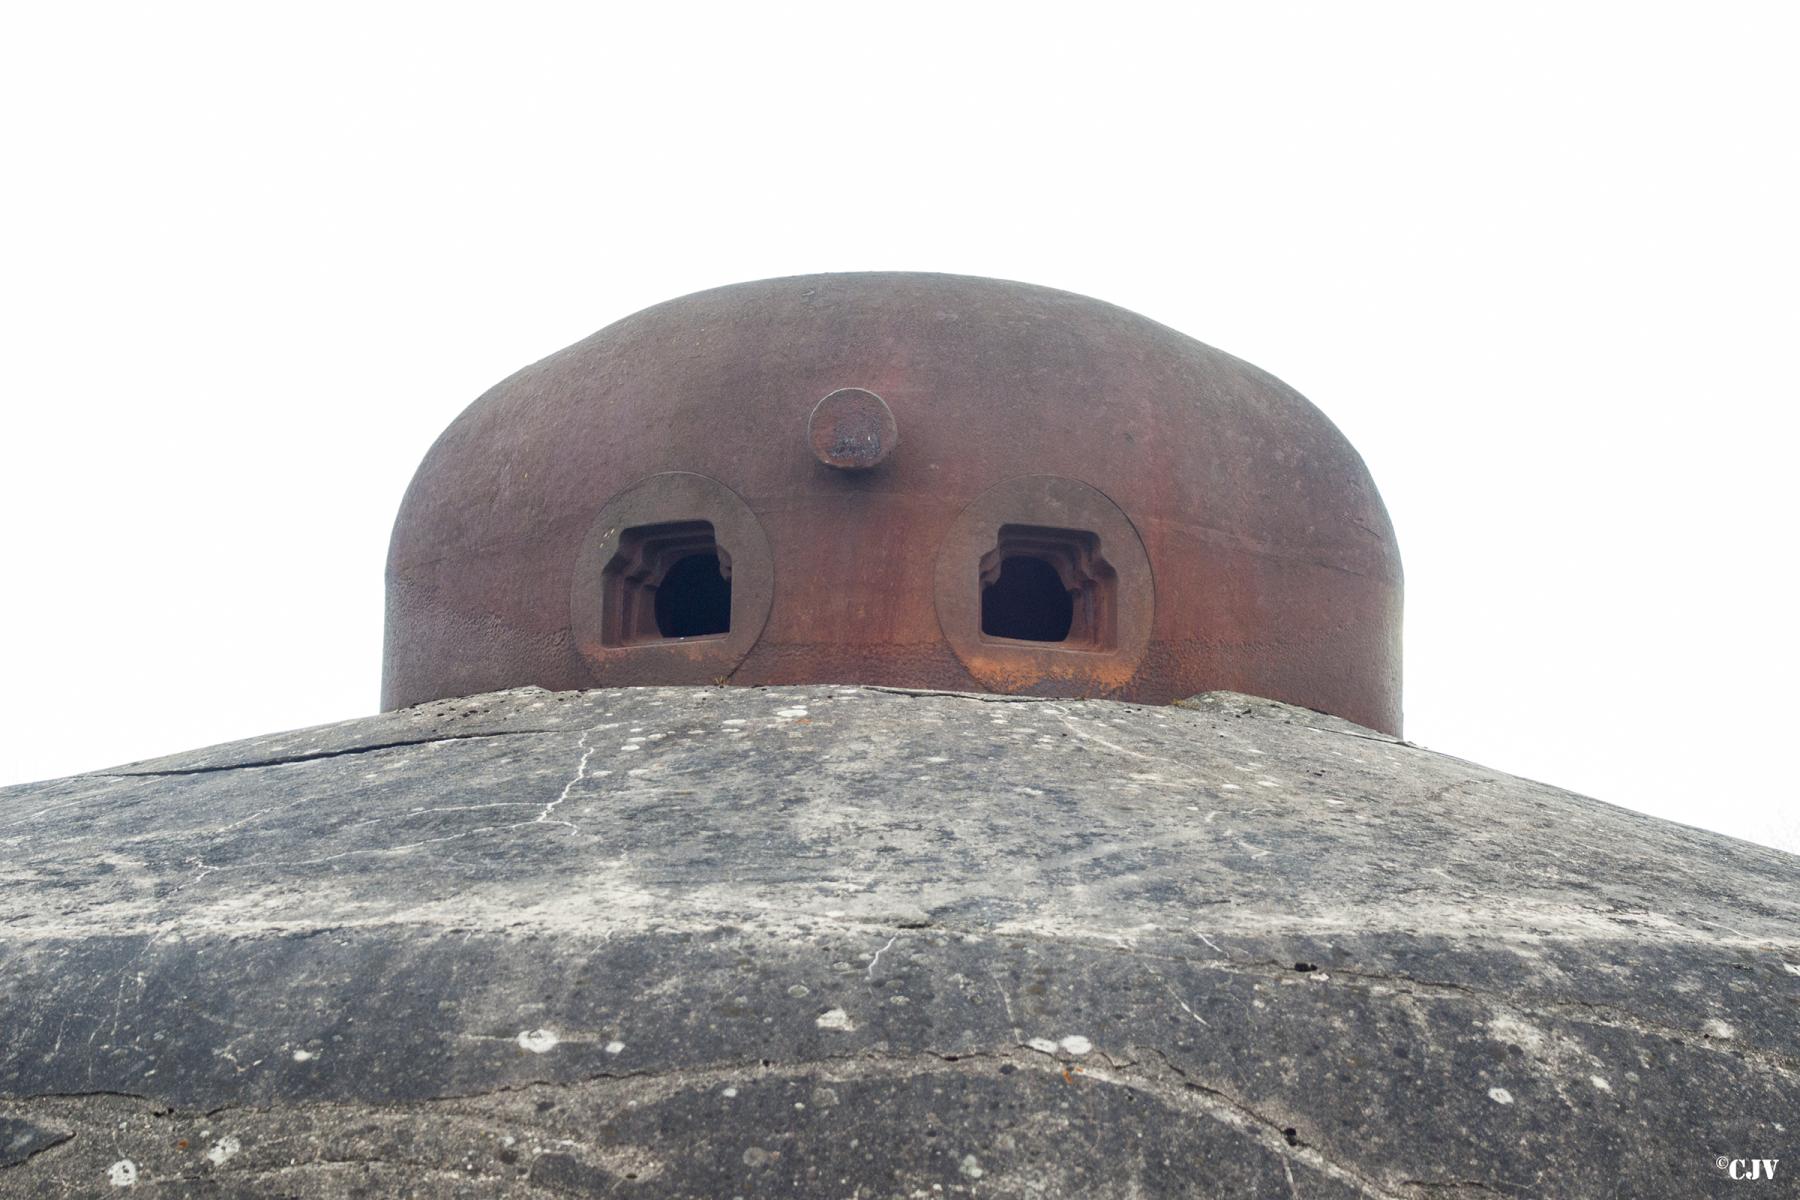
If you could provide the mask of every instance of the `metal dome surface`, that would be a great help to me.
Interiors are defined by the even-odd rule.
[[[521,371],[476,400],[446,431],[421,464],[395,526],[389,558],[384,707],[531,684],[556,689],[633,684],[842,682],[1163,702],[1226,688],[1301,704],[1394,733],[1400,729],[1401,563],[1386,512],[1358,454],[1319,410],[1273,376],[1153,321],[1094,299],[1020,283],[947,275],[879,273],[792,277],[718,288],[651,307]]]

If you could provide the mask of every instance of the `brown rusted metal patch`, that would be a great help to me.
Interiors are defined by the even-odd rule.
[[[809,416],[808,435],[813,454],[826,465],[845,470],[865,470],[882,463],[898,444],[899,434],[896,420],[888,405],[876,393],[860,388],[844,388],[832,392],[819,401]]]
[[[935,568],[935,603],[942,632],[967,670],[982,684],[998,692],[1074,696],[1111,696],[1126,690],[1149,645],[1155,606],[1152,572],[1141,538],[1129,518],[1101,492],[1080,481],[1047,474],[1011,478],[981,494],[959,515],[941,545]]]
[[[1400,731],[1402,572],[1391,526],[1364,464],[1324,415],[1276,378],[1164,326],[1098,301],[1008,281],[898,273],[767,280],[687,296],[637,313],[508,379],[470,406],[433,446],[408,492],[391,543],[382,702],[389,707],[527,684],[556,689],[716,680],[748,685],[812,682],[1093,694],[1153,704],[1219,689],[1296,703],[1391,733]],[[752,510],[767,543],[731,504],[641,505],[601,523],[619,542],[583,549],[602,502],[666,471],[715,479]],[[958,535],[955,560],[939,562],[957,516],[997,483],[1028,477],[1080,480],[1117,507],[1060,496],[1067,483]],[[895,451],[883,410],[904,428],[905,448]],[[1153,569],[1155,621],[1143,648]],[[747,620],[762,630],[745,655]],[[666,602],[685,587],[691,604]]]
[[[578,556],[570,594],[570,616],[577,649],[596,681],[609,685],[717,683],[729,677],[755,645],[768,619],[774,588],[773,561],[763,525],[740,497],[717,480],[693,473],[670,472],[650,476],[610,499],[590,526]],[[688,578],[696,579],[694,603],[682,606],[666,605],[668,589]],[[728,584],[724,630],[705,620],[721,584]],[[669,607],[698,610],[670,615]],[[686,627],[704,630],[687,636]]]

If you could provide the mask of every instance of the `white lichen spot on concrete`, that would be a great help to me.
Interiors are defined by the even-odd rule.
[[[560,1039],[554,1031],[547,1029],[536,1029],[518,1033],[517,1042],[522,1049],[541,1054],[550,1050],[559,1044]]]
[[[1601,1076],[1596,1074],[1590,1076],[1590,1082],[1596,1089],[1607,1092],[1613,1091],[1609,1082]]]
[[[614,1040],[609,1042],[605,1045],[604,1049],[607,1054],[616,1056],[625,1049],[625,1043],[618,1040]]]
[[[948,756],[938,755],[934,755],[925,759],[926,763],[931,764],[944,764],[950,761]]]
[[[793,706],[776,710],[775,716],[784,719],[796,719],[808,716],[809,710],[803,706]]]
[[[1231,791],[1242,790],[1239,785],[1231,783],[1224,783],[1220,785],[1220,790],[1227,790]]]
[[[722,1090],[722,1096],[726,1098],[735,1098],[738,1094],[738,1089],[734,1086],[728,1086]]]
[[[1059,1049],[1057,1043],[1047,1038],[1031,1038],[1024,1044],[1030,1048],[1049,1055],[1055,1055]]]
[[[1092,1051],[1092,1045],[1089,1039],[1080,1035],[1070,1035],[1063,1038],[1060,1043],[1062,1049],[1072,1055],[1084,1055]]]
[[[1735,1030],[1731,1025],[1720,1019],[1714,1018],[1707,1021],[1703,1027],[1704,1034],[1709,1037],[1723,1039],[1730,1039],[1735,1037]]]
[[[133,1187],[138,1182],[138,1170],[136,1164],[130,1159],[121,1159],[112,1164],[108,1169],[108,1178],[113,1187]]]
[[[963,1176],[972,1180],[981,1178],[985,1173],[978,1160],[974,1154],[966,1154],[961,1161],[959,1169]]]
[[[1512,1095],[1507,1089],[1499,1087],[1489,1088],[1488,1095],[1493,1101],[1502,1105],[1510,1105],[1514,1103],[1514,1099]]]
[[[241,1141],[234,1136],[227,1135],[215,1142],[207,1152],[206,1157],[214,1166],[221,1166],[239,1153],[241,1149]]]
[[[1277,788],[1281,786],[1277,781],[1265,778],[1257,781],[1258,785],[1267,788]]]
[[[822,1029],[842,1031],[853,1031],[856,1027],[843,1008],[833,1008],[820,1015],[816,1020],[815,1025]]]
[[[745,726],[748,720],[740,718],[724,719],[720,722],[722,726],[732,727]]]
[[[1783,966],[1787,973],[1798,976],[1800,976],[1800,965],[1784,962]]]
[[[804,984],[796,984],[791,986],[787,989],[787,993],[792,997],[797,999],[803,998],[809,994],[810,990]]]
[[[293,1061],[302,1063],[310,1061],[316,1057],[315,1052],[303,1048],[294,1050],[292,1055]]]

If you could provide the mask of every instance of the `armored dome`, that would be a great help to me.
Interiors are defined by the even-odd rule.
[[[1400,729],[1401,565],[1388,516],[1359,455],[1317,408],[1271,375],[1155,322],[1100,301],[1020,283],[944,275],[884,273],[795,277],[730,286],[674,300],[633,315],[503,381],[465,410],[431,449],[406,495],[390,545],[383,705],[389,708],[525,685],[565,690],[617,685],[846,683],[1163,702],[1218,688],[1283,700],[1393,733]]]
[[[406,498],[391,552],[385,714],[0,791],[0,1195],[73,1195],[136,1186],[178,1195],[1202,1197],[1689,1196],[1776,1186],[1800,1089],[1800,873],[1792,856],[1635,814],[1415,746],[1398,738],[1399,559],[1379,500],[1354,452],[1318,412],[1275,379],[1147,320],[1077,296],[986,280],[884,274],[783,280],[710,291],[642,313],[503,382],[439,439]]]

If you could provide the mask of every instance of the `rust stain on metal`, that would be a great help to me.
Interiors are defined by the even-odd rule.
[[[565,689],[627,684],[848,682],[1164,701],[1227,688],[1301,704],[1395,733],[1400,729],[1401,564],[1385,509],[1357,453],[1316,408],[1272,376],[1150,320],[1086,297],[1015,283],[941,275],[867,274],[776,279],[698,293],[635,314],[504,382],[466,409],[428,454],[404,501],[390,548],[383,704],[389,707],[525,684]]]

